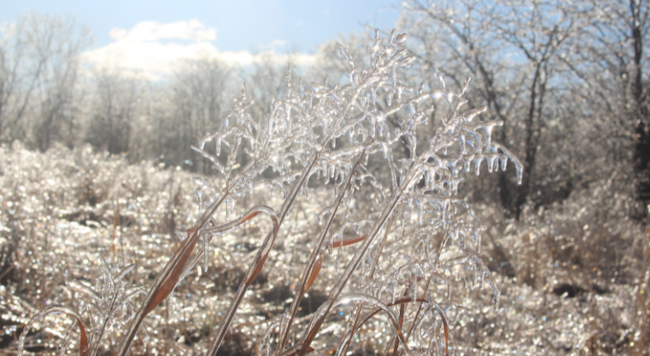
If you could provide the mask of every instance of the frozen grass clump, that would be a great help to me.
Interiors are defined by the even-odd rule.
[[[409,68],[415,59],[403,46],[407,36],[393,33],[387,40],[378,36],[368,49],[369,59],[366,63],[349,56],[344,46],[339,49],[350,68],[347,85],[330,85],[326,77],[322,84],[293,81],[290,70],[284,78],[288,89],[282,98],[272,98],[270,114],[262,118],[252,117],[247,110],[251,104],[245,88],[234,100],[234,108],[224,120],[224,129],[203,139],[195,149],[214,164],[218,178],[196,178],[199,204],[204,211],[154,282],[121,345],[118,355],[126,355],[146,316],[168,297],[203,255],[204,270],[212,255],[210,241],[249,224],[258,224],[257,236],[246,236],[256,250],[229,305],[223,313],[206,354],[215,355],[230,329],[236,325],[258,322],[253,318],[235,322],[238,310],[269,258],[286,263],[278,279],[267,281],[274,286],[291,285],[286,308],[271,319],[257,347],[261,355],[304,354],[316,347],[322,351],[332,347],[343,356],[361,333],[374,346],[401,348],[406,354],[448,354],[454,340],[449,331],[450,316],[456,316],[464,309],[453,300],[454,290],[475,289],[488,282],[496,304],[500,292],[480,255],[481,226],[471,209],[457,193],[464,171],[479,170],[485,160],[489,171],[504,169],[510,159],[521,177],[521,165],[503,146],[491,140],[491,134],[498,121],[481,122],[477,117],[487,108],[465,109],[463,96],[470,79],[459,90],[448,89],[441,74],[438,88],[411,87],[400,81],[400,71]],[[285,233],[294,230],[284,224],[297,201],[313,199],[318,192],[325,192],[326,199],[310,203],[318,213],[318,220],[304,223],[318,225],[313,234],[296,238]],[[322,304],[306,318],[295,317],[311,288],[323,294]],[[249,201],[265,191],[280,194],[277,206]],[[307,245],[302,257],[294,258],[291,246]],[[330,316],[337,307],[348,311],[345,319]],[[433,120],[438,104],[445,110],[438,120]],[[334,259],[325,257],[335,249],[341,250]],[[328,342],[332,336],[340,338],[336,345]],[[433,124],[434,130],[422,129]]]

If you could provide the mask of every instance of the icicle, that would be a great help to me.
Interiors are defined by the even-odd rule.
[[[484,157],[479,157],[474,159],[476,172],[475,172],[477,176],[480,175],[480,168],[483,158]]]
[[[208,260],[209,250],[208,252],[209,244],[209,238],[208,234],[202,234],[203,254],[203,270],[207,272],[208,268]]]

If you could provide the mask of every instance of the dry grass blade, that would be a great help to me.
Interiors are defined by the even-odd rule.
[[[173,255],[180,254],[176,265],[166,277],[161,285],[156,291],[144,314],[147,315],[163,301],[166,299],[176,286],[194,247],[198,241],[198,239],[187,239],[183,240]],[[171,260],[175,260],[173,256]]]
[[[80,337],[78,345],[79,349],[79,355],[82,356],[87,356],[89,353],[89,348],[87,334],[84,326],[82,322],[78,319],[77,318],[77,323],[80,329]]]
[[[53,306],[48,308],[47,308],[42,312],[33,317],[26,325],[20,337],[18,349],[18,355],[22,356],[24,351],[23,347],[27,333],[30,331],[32,325],[49,314],[58,313],[63,313],[75,318],[80,330],[80,335],[78,344],[79,352],[79,356],[90,356],[90,351],[86,329],[79,315],[70,308],[62,306]]]
[[[319,274],[322,267],[323,256],[321,253],[316,260],[315,262],[308,280],[302,292],[303,294],[307,292],[311,287],[317,278]]]
[[[347,240],[340,241],[336,241],[332,243],[332,247],[335,248],[348,246],[362,241],[368,237],[366,236],[362,236],[360,237]]]

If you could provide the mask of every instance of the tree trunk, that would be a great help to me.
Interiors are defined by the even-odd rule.
[[[646,122],[648,119],[648,110],[642,80],[643,71],[642,70],[643,46],[642,24],[641,20],[640,7],[636,0],[630,0],[630,9],[632,17],[632,35],[634,55],[634,65],[635,75],[632,85],[632,92],[635,102],[635,115],[636,113],[635,132],[634,169],[636,177],[637,189],[637,198],[643,205],[639,212],[641,214],[640,218],[648,217],[648,204],[650,204],[650,134]]]

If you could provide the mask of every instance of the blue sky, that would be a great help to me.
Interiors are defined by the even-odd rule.
[[[335,39],[338,34],[364,31],[364,25],[375,27],[386,30],[392,29],[399,15],[400,3],[395,0],[354,1],[336,0],[306,1],[291,0],[187,1],[146,0],[142,1],[126,0],[100,1],[76,0],[47,1],[41,0],[0,0],[0,23],[12,22],[27,11],[41,15],[74,16],[78,22],[87,26],[96,42],[81,55],[85,68],[123,71],[156,80],[160,79],[173,72],[178,64],[185,60],[206,57],[219,59],[228,65],[241,67],[270,60],[279,64],[285,64],[289,57],[287,53],[292,52],[291,61],[297,66],[308,65],[315,60],[313,54],[321,43]]]
[[[63,1],[13,0],[1,0],[0,22],[13,21],[18,15],[26,11],[33,11],[43,14],[72,15],[89,27],[98,47],[106,46],[115,40],[109,34],[111,30],[116,28],[128,30],[145,21],[163,24],[197,19],[208,29],[216,29],[216,39],[210,42],[221,51],[259,51],[272,47],[279,52],[295,50],[305,53],[314,52],[320,43],[335,38],[337,34],[363,30],[361,23],[387,29],[392,27],[399,13],[399,2],[394,0],[356,1],[334,0],[310,1],[283,0],[195,1],[135,1],[119,0],[109,1],[67,0]]]

